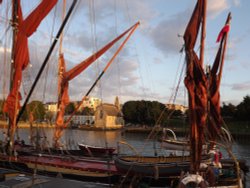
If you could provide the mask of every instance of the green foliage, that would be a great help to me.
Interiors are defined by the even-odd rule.
[[[47,112],[46,112],[45,116],[46,120],[50,123],[48,124],[52,124],[53,119],[55,115],[55,113],[49,111]]]
[[[242,102],[239,105],[235,106],[234,105],[230,103],[227,106],[224,102],[223,105],[221,108],[221,110],[222,116],[226,119],[228,119],[236,121],[250,121],[250,95],[249,97],[248,95],[244,97]]]
[[[233,118],[235,116],[236,110],[237,109],[235,105],[234,107],[234,105],[230,103],[229,103],[227,106],[224,102],[223,105],[221,109],[221,112],[222,116],[227,117]]]
[[[165,105],[156,101],[147,101],[141,100],[143,101],[129,101],[124,104],[122,109],[124,116],[125,122],[128,123],[144,125],[148,125],[150,126],[154,125],[158,123],[163,125],[167,123],[167,118],[170,111],[166,109]],[[157,122],[160,116],[161,116],[161,121]],[[180,112],[176,114],[180,115]],[[161,112],[165,111],[164,112],[164,113]]]
[[[29,114],[31,112],[33,113],[34,119],[35,120],[44,120],[45,114],[45,109],[43,103],[40,101],[33,101],[27,105],[27,111],[24,113],[23,118],[27,120],[28,119],[28,115],[26,114]]]
[[[70,102],[66,107],[65,111],[65,115],[67,115],[71,114],[75,111],[75,107],[74,103]]]
[[[236,117],[238,120],[249,121],[250,121],[250,96],[245,96],[247,97],[244,97],[242,102],[237,106]]]
[[[80,113],[80,115],[86,115],[91,116],[89,115],[94,115],[94,110],[92,108],[87,107],[83,108],[83,109]]]

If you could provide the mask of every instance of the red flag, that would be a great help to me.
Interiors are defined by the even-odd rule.
[[[221,30],[217,38],[216,42],[220,42],[220,41],[225,33],[227,33],[230,29],[230,25],[228,24],[226,24]]]

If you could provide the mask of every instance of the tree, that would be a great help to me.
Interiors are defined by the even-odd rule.
[[[94,115],[94,110],[93,109],[88,107],[84,107],[82,111],[81,110],[81,115],[85,115],[90,116]]]
[[[32,112],[34,119],[35,120],[44,120],[45,113],[45,109],[43,103],[40,101],[32,101],[32,102],[28,104],[27,108],[27,112],[28,114]]]
[[[75,110],[75,106],[74,103],[70,102],[66,107],[65,112],[66,115],[72,114]]]
[[[129,101],[124,104],[122,109],[124,116],[125,122],[128,123],[144,125],[155,125],[160,115],[164,109],[165,107],[165,105],[156,101],[147,101],[141,100],[143,101]],[[166,111],[163,115],[162,121],[159,123],[167,121],[166,120],[166,116],[167,118]]]
[[[235,117],[236,111],[236,106],[234,106],[234,105],[230,103],[229,103],[227,106],[224,102],[223,105],[221,108],[221,113],[223,117],[228,117],[232,118]]]
[[[239,120],[245,121],[249,121],[250,119],[249,113],[250,111],[250,96],[246,95],[248,96],[244,97],[242,102],[237,106],[236,117]]]
[[[136,105],[137,105],[136,101],[129,101],[127,102],[123,105],[122,111],[124,116],[124,119],[126,123],[131,123],[135,124],[138,123],[137,120],[137,114]]]
[[[45,116],[47,121],[48,121],[51,126],[54,116],[55,118],[55,113],[48,111]]]

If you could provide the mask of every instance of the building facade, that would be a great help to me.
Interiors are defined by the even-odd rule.
[[[175,110],[179,110],[183,113],[185,113],[187,111],[188,107],[183,106],[185,105],[171,104],[166,104],[166,106],[168,109]]]
[[[123,127],[124,123],[124,122],[122,114],[118,108],[118,107],[112,104],[100,104],[102,105],[98,106],[95,112],[95,122],[94,126],[97,128],[106,129],[119,129]]]

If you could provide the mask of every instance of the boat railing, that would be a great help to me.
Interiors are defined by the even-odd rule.
[[[171,133],[172,133],[174,140],[178,140],[177,139],[175,132],[171,129],[167,128],[163,128],[163,132],[164,136],[165,139],[167,135],[167,131]]]
[[[118,154],[120,154],[120,150],[119,147],[120,149],[120,144],[122,144],[128,146],[136,155],[137,156],[139,157],[139,152],[131,145],[125,141],[118,141],[117,145],[118,143],[117,149],[118,147]]]

